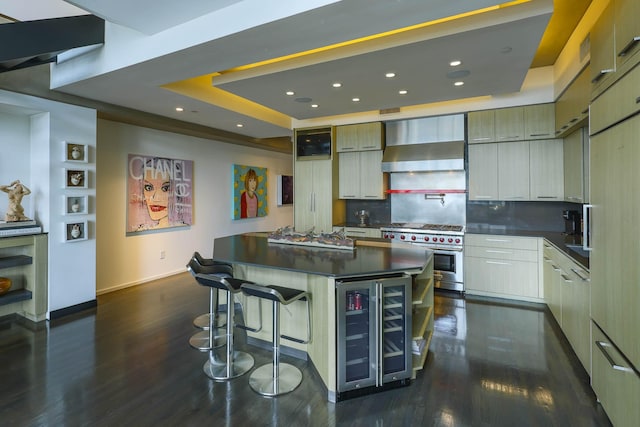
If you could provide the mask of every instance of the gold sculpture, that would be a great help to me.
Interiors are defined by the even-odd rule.
[[[30,219],[24,215],[24,210],[21,204],[23,197],[31,193],[31,191],[17,179],[8,185],[0,185],[0,190],[8,194],[9,204],[8,209],[5,215],[5,221],[9,222],[26,221]]]

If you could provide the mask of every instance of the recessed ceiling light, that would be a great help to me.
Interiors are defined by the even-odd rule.
[[[286,95],[291,96],[292,96],[296,93],[293,91],[288,91],[287,90]]]
[[[352,98],[352,101],[355,102],[359,102],[360,100],[360,98],[356,97]]]
[[[331,85],[335,88],[339,88],[343,85],[339,82],[335,82]]]
[[[458,66],[462,64],[462,61],[458,60],[454,60],[450,62],[449,65],[453,67]]]
[[[464,82],[462,81],[456,81],[454,84],[454,86],[463,86],[464,84]]]
[[[184,110],[184,108],[182,107],[177,107],[174,109],[178,112],[183,112]]]
[[[398,93],[402,95],[404,95],[408,93],[408,91],[406,90],[399,90],[399,92]]]
[[[317,104],[311,104],[311,107],[314,108],[318,108],[319,105]]]
[[[242,123],[238,123],[237,125],[236,123],[236,127],[241,128],[243,127],[243,124]]]
[[[385,77],[390,78],[392,78],[396,76],[397,75],[393,72],[389,72],[385,74]]]

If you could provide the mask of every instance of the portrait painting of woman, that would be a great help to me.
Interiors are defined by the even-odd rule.
[[[193,161],[130,154],[128,160],[128,213],[127,232],[132,232],[192,225],[192,193]]]
[[[233,218],[238,219],[260,217],[267,215],[267,172],[266,168],[240,165],[234,165],[233,173],[234,199],[234,209]]]

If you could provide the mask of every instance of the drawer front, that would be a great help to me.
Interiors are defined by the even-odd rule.
[[[592,386],[613,425],[618,426],[636,426],[640,416],[640,378],[629,366],[624,358],[602,332],[596,324],[592,322],[592,356],[593,360],[592,375]]]
[[[496,248],[508,248],[512,249],[535,250],[537,251],[538,247],[538,238],[533,238],[510,236],[484,235],[479,234],[465,234],[465,246],[482,246]]]
[[[538,271],[538,267],[537,263],[514,261],[497,260],[469,257],[465,257],[465,266],[466,270],[465,281],[465,288],[471,293],[477,291],[490,294],[518,297],[539,298]]]
[[[538,262],[538,252],[534,250],[529,250],[505,248],[484,247],[478,246],[470,246],[465,248],[465,256],[499,260],[507,260],[531,262]]]

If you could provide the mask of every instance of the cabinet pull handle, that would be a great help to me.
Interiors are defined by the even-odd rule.
[[[536,196],[537,199],[555,199],[558,197],[556,196]]]
[[[491,242],[496,242],[507,243],[511,242],[511,240],[505,239],[490,238],[486,238],[485,240]]]
[[[590,282],[590,278],[586,278],[588,277],[582,275],[579,271],[574,268],[571,268],[571,271],[583,281],[588,282],[586,281]]]
[[[537,133],[535,134],[530,134],[530,137],[535,137],[548,136],[551,134],[549,133]],[[575,120],[577,120],[576,118]]]
[[[598,75],[591,80],[591,82],[592,84],[597,82],[603,77],[607,74],[612,72],[615,70],[611,69],[606,69],[599,71]]]
[[[476,199],[492,199],[493,197],[494,196],[486,195],[477,195],[473,197]]]
[[[567,283],[573,283],[573,279],[572,281],[570,278],[563,274],[561,274],[561,276],[564,282]]]
[[[636,43],[640,41],[640,36],[634,36],[620,51],[617,56],[621,57],[626,56],[629,51],[634,47]]]
[[[636,98],[635,102],[636,104],[640,103],[640,96]]]
[[[592,251],[591,242],[591,232],[589,223],[590,219],[591,211],[594,205],[590,204],[584,204],[583,207],[583,246],[583,250],[588,251]]]
[[[504,198],[507,199],[511,199],[509,200],[516,199],[522,199],[525,197],[521,196],[508,196]]]
[[[486,262],[487,264],[504,265],[512,265],[512,264],[507,262],[491,261],[487,260]]]
[[[520,137],[520,135],[511,135],[509,136],[502,136],[498,138],[503,140],[507,139],[516,139]]]
[[[513,254],[513,252],[511,251],[493,250],[487,249],[486,252],[487,253],[508,254]]]
[[[626,372],[634,372],[631,368],[616,364],[612,357],[609,354],[605,347],[612,347],[612,345],[606,342],[600,341],[595,341],[595,343],[607,360],[611,367],[615,370]]]
[[[474,141],[482,141],[489,140],[492,138],[488,137],[478,137],[476,138],[471,139]]]

